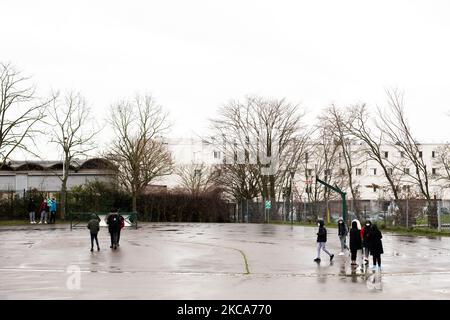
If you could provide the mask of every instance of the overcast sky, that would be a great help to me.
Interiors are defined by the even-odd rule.
[[[310,121],[324,107],[332,103],[342,105],[365,102],[372,106],[385,104],[385,88],[394,87],[404,90],[407,110],[413,129],[423,142],[450,141],[450,117],[446,116],[450,109],[450,0],[360,1],[331,0],[299,1],[221,1],[205,0],[173,1],[40,1],[0,0],[0,61],[10,62],[25,73],[32,76],[42,93],[62,88],[81,91],[93,108],[97,119],[103,118],[111,103],[139,92],[152,94],[170,113],[173,124],[171,136],[186,136],[205,133],[208,118],[213,117],[217,108],[228,100],[251,94],[288,99],[308,109]]]

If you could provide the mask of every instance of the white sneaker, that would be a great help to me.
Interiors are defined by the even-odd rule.
[[[344,252],[341,252],[337,255],[341,256],[344,255]]]
[[[43,222],[46,224],[47,224],[47,221]]]
[[[43,222],[39,221],[38,224],[41,224]]]

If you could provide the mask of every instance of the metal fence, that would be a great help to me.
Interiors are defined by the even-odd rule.
[[[419,199],[403,199],[398,201],[388,200],[347,200],[347,224],[357,217],[361,222],[369,220],[383,226],[390,227],[421,228],[427,228],[437,230],[450,231],[450,200],[443,200],[439,199],[430,201]],[[313,202],[302,202],[294,201],[293,205],[288,201],[272,202],[269,209],[267,209],[265,202],[248,200],[244,200],[234,204],[230,219],[231,221],[243,223],[259,223],[275,221],[280,222],[294,222],[315,223],[319,218],[329,222],[336,222],[342,215],[342,201],[336,200]]]

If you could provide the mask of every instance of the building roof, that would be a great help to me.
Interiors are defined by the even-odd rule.
[[[33,171],[56,170],[62,170],[63,166],[63,161],[58,160],[40,161],[11,160],[5,163],[5,165],[0,169],[3,171]],[[111,162],[106,159],[102,158],[92,158],[83,160],[79,159],[75,159],[71,162],[70,166],[70,170],[90,169],[94,169],[117,170],[116,166]]]

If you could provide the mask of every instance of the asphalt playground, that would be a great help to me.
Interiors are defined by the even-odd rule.
[[[227,300],[248,299],[302,300],[329,299],[373,300],[382,299],[450,299],[450,237],[411,237],[385,233],[383,239],[382,272],[373,272],[371,268],[351,267],[349,255],[339,256],[339,242],[336,229],[329,228],[327,248],[336,254],[332,263],[323,252],[321,264],[313,263],[316,253],[316,228],[284,225],[258,224],[146,223],[141,223],[138,229],[126,228],[122,232],[120,246],[115,252],[109,248],[109,235],[106,228],[101,229],[99,236],[101,251],[90,252],[89,231],[85,228],[70,229],[67,225],[40,225],[0,227],[0,299],[182,299],[222,299]]]

